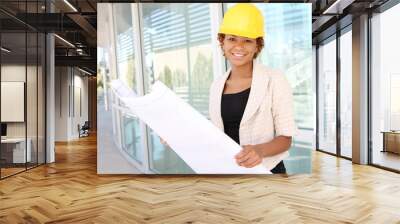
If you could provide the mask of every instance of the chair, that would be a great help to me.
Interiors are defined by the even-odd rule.
[[[85,123],[80,127],[79,123],[78,126],[79,138],[82,137],[87,137],[89,134],[90,124],[89,126],[89,121],[85,121]]]

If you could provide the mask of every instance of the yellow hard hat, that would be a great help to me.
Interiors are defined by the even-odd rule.
[[[264,21],[263,16],[259,9],[255,5],[248,3],[239,3],[234,6],[228,9],[225,14],[224,18],[219,30],[219,33],[239,36],[251,38],[255,39],[259,37],[264,37]]]

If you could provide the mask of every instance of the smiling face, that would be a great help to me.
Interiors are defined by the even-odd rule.
[[[226,34],[221,43],[222,48],[224,52],[225,57],[228,59],[232,66],[242,66],[252,62],[255,57],[259,51],[259,48],[256,39],[231,35]]]

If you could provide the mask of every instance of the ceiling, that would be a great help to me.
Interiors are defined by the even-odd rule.
[[[56,66],[62,66],[66,65],[73,66],[78,66],[92,74],[96,74],[97,16],[97,0],[70,0],[66,1],[60,0],[47,0],[47,6],[45,0],[40,1],[36,0],[0,0],[0,18],[3,42],[7,40],[8,46],[14,50],[8,56],[8,58],[18,58],[18,55],[22,55],[29,54],[34,45],[27,45],[27,52],[24,51],[25,41],[18,33],[23,32],[28,28],[28,32],[53,32],[58,35],[55,38],[55,60]],[[52,13],[48,13],[51,9]]]
[[[106,2],[129,2],[131,1],[81,0],[47,0],[47,7],[46,0],[0,0],[0,19],[2,32],[20,32],[25,30],[25,28],[42,32],[55,32],[58,36],[55,41],[56,65],[63,65],[78,66],[87,70],[94,74],[96,73],[97,17],[97,3]],[[396,0],[291,0],[287,1],[277,0],[264,1],[262,2],[281,3],[287,2],[294,3],[312,3],[312,29],[313,43],[316,44],[336,32],[337,29],[351,24],[352,18],[364,12],[374,10],[387,2]],[[48,13],[51,9],[54,13]],[[144,1],[147,2],[158,2],[156,1]]]

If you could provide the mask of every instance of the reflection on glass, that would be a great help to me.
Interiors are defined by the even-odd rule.
[[[311,172],[311,151],[313,147],[314,141],[314,96],[312,72],[311,19],[311,7],[307,4],[267,4],[261,3],[256,5],[262,12],[264,16],[265,26],[265,46],[260,56],[261,62],[271,68],[278,69],[283,72],[290,83],[293,90],[293,94],[295,117],[296,123],[299,129],[299,133],[294,139],[293,144],[290,150],[290,157],[284,161],[288,173],[302,173]],[[228,4],[230,6],[235,4]]]
[[[276,4],[269,4],[261,3],[256,5],[261,10],[264,16],[265,26],[265,45],[260,57],[262,63],[272,68],[278,69],[284,73],[293,88],[295,115],[296,123],[300,129],[312,129],[314,126],[314,120],[313,115],[314,111],[313,100],[314,95],[313,91],[312,66],[311,25],[311,7],[307,4],[294,4],[290,3]],[[227,4],[228,8],[235,4]]]
[[[33,32],[27,32],[27,60],[27,77],[26,88],[27,94],[26,93],[27,109],[26,107],[27,114],[27,138],[28,150],[30,147],[30,158],[28,158],[27,167],[29,168],[33,167],[37,165],[38,152],[37,125],[37,106],[38,101],[37,97],[38,69],[37,65],[38,59],[38,53],[37,44],[38,38],[37,33]]]
[[[32,28],[22,25],[15,25],[12,32],[7,31],[7,26],[2,30],[1,41],[1,47],[8,50],[1,50],[1,81],[2,87],[11,86],[11,89],[2,88],[2,103],[0,108],[3,114],[14,114],[14,119],[2,117],[2,126],[4,126],[0,148],[0,157],[1,177],[3,178],[45,162],[45,79],[44,75],[45,57],[45,35]],[[12,3],[0,3],[0,5],[10,6],[20,14],[26,13],[36,13],[44,11],[41,7],[45,1],[41,1]],[[13,21],[2,13],[3,19]],[[11,101],[11,105],[7,105],[6,101],[3,97]],[[17,115],[19,111],[23,115]]]
[[[140,163],[143,161],[143,151],[141,150],[140,125],[139,121],[131,116],[132,115],[123,114],[121,118],[121,124],[122,131],[121,129],[122,137],[122,147],[131,157],[135,159]]]
[[[400,130],[400,102],[398,98],[399,95],[400,97],[400,73],[393,73],[391,74],[390,75],[390,130]]]
[[[385,135],[392,140],[385,142],[389,145],[383,145],[384,139],[382,132],[400,131],[400,106],[399,102],[400,88],[400,64],[398,60],[398,53],[400,49],[398,42],[400,34],[396,28],[400,19],[400,3],[391,8],[381,13],[374,15],[371,20],[372,38],[372,63],[371,98],[372,134],[372,163],[397,170],[400,170],[400,155],[395,153],[385,151],[393,142],[396,146],[393,148],[400,149],[400,143],[394,139],[397,134],[393,134]]]
[[[133,35],[132,13],[130,4],[113,4],[114,23],[116,48],[117,68],[118,78],[122,80],[130,87],[136,89],[135,62]]]
[[[16,114],[16,112],[9,109],[15,105],[22,105],[17,109],[21,110],[25,110],[24,103],[19,103],[24,101],[24,92],[26,89],[26,45],[25,43],[26,33],[2,33],[1,38],[1,46],[11,50],[9,52],[5,51],[1,51],[1,78],[2,90],[1,94],[2,102],[1,111],[3,115],[8,114],[13,118],[8,120],[5,116],[2,116],[2,124],[6,124],[6,134],[1,141],[1,172],[2,178],[25,170],[25,163],[31,161],[31,152],[30,148],[31,142],[28,138],[28,145],[26,139],[26,124],[24,116],[11,116]],[[15,102],[11,105],[5,105],[5,96],[11,96],[11,95],[15,97]],[[12,86],[6,90],[5,85]],[[15,90],[17,91],[12,93],[9,92]]]
[[[318,61],[319,65],[319,69],[318,73],[319,77],[318,91],[319,109],[318,107],[319,119],[319,149],[332,153],[336,153],[336,41],[335,39],[325,44],[320,46],[318,50],[319,59]]]
[[[352,156],[352,34],[351,30],[340,37],[340,70],[340,103],[341,137],[341,155],[351,158]]]
[[[161,144],[158,136],[151,130],[150,133],[150,137],[151,141],[150,145],[151,149],[150,162],[150,166],[156,173],[167,174],[194,174],[194,171],[176,154],[174,150],[171,149],[166,145]]]
[[[39,37],[38,44],[38,88],[38,126],[38,164],[42,164],[45,163],[46,150],[45,147],[45,109],[46,111],[45,104],[45,81],[46,83],[45,74],[45,63],[46,58],[45,45],[45,35],[40,33],[39,32],[38,39]]]
[[[146,92],[150,92],[148,86],[156,80],[160,80],[173,90],[177,94],[205,116],[208,116],[208,103],[209,87],[213,78],[212,57],[210,12],[208,4],[149,4],[142,4],[143,24],[143,42],[145,53],[146,77],[147,75]],[[192,173],[191,169],[171,150],[164,147],[159,141],[158,137],[151,133],[150,166],[156,173]]]
[[[119,16],[114,16],[114,23],[116,48],[115,50],[117,61],[117,75],[120,80],[124,81],[126,85],[130,87],[137,93],[138,89],[136,78],[137,74],[135,66],[134,41],[133,25],[131,4],[113,4],[113,14]],[[141,143],[141,139],[140,122],[135,118],[120,111],[123,105],[116,101],[114,101],[114,105],[119,105],[120,107],[114,107],[112,111],[117,110],[120,112],[113,113],[119,116],[114,118],[119,121],[120,142],[121,148],[132,158],[141,164],[144,155]],[[114,127],[118,130],[118,125]],[[118,122],[114,122],[115,126]]]

